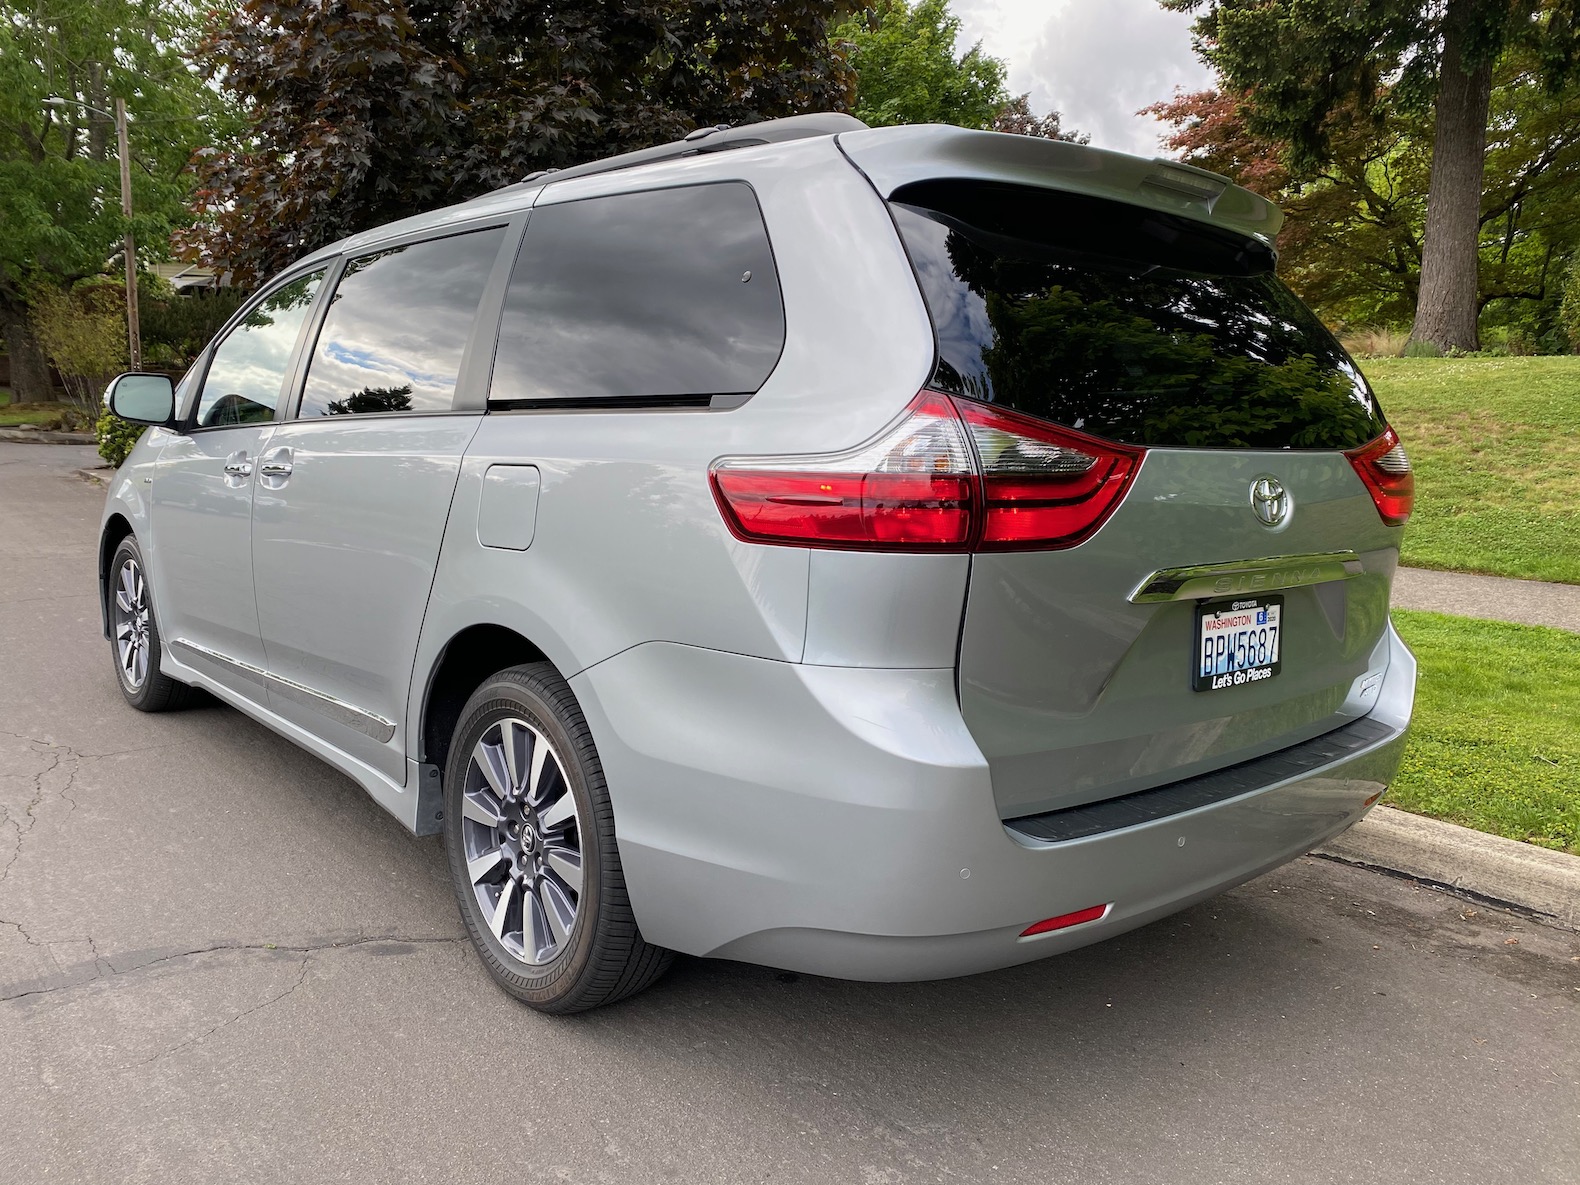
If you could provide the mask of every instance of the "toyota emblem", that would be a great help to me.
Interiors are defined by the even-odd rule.
[[[1252,480],[1250,491],[1250,501],[1254,514],[1268,528],[1277,528],[1287,520],[1291,506],[1289,495],[1280,481],[1273,477],[1265,475]]]

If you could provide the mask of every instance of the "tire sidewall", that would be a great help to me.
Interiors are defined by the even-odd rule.
[[[444,840],[453,884],[464,922],[491,975],[512,995],[536,1006],[549,1008],[574,995],[588,972],[604,899],[601,842],[596,795],[603,796],[602,769],[589,768],[551,702],[537,689],[538,678],[523,673],[520,678],[496,676],[478,690],[464,709],[447,759],[444,784]],[[555,751],[578,809],[583,882],[570,944],[540,969],[529,966],[511,955],[493,935],[481,913],[466,872],[461,807],[470,755],[490,726],[510,716],[526,720],[546,736]]]

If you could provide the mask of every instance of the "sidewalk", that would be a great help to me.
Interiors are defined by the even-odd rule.
[[[1395,575],[1392,603],[1395,608],[1426,610],[1454,615],[1553,627],[1580,632],[1580,586],[1489,576],[1400,567]]]

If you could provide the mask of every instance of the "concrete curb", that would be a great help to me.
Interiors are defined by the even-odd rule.
[[[1355,826],[1316,852],[1343,862],[1386,870],[1470,893],[1531,912],[1570,929],[1580,929],[1580,858],[1381,806]]]
[[[81,445],[94,445],[97,441],[96,434],[35,429],[0,428],[0,442]]]
[[[89,483],[102,486],[106,485],[108,476],[114,473],[114,469],[107,465],[91,468],[80,468],[75,471],[80,478]]]

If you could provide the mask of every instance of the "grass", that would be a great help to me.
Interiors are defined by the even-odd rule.
[[[1402,561],[1408,565],[1580,584],[1580,356],[1437,359],[1370,358],[1362,364],[1415,464],[1417,483],[1416,509],[1405,534]]]
[[[53,427],[60,426],[64,405],[58,402],[50,403],[17,404],[12,402],[12,392],[0,387],[0,427],[13,427],[26,424],[35,424]]]
[[[1406,810],[1554,849],[1580,854],[1580,635],[1561,630],[1396,610],[1394,622],[1420,662],[1414,722],[1400,772],[1385,801]]]

